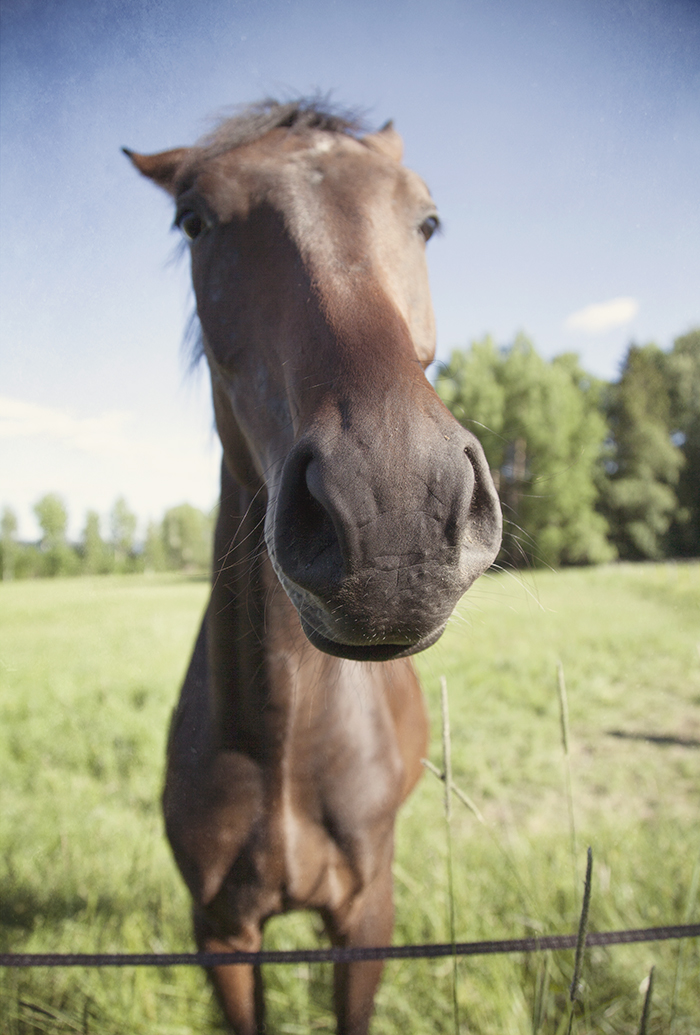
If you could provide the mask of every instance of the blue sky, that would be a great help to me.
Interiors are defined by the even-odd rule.
[[[429,243],[429,258],[440,358],[488,332],[505,344],[523,329],[545,356],[576,350],[589,371],[613,379],[630,339],[664,345],[700,321],[700,5],[696,0],[372,0],[261,0],[257,2],[154,0],[2,0],[1,109],[0,502],[17,510],[23,536],[36,534],[30,506],[46,491],[59,491],[69,504],[72,534],[78,535],[88,506],[105,513],[121,493],[143,521],[184,499],[206,508],[216,500],[218,456],[204,371],[188,377],[180,346],[191,303],[186,260],[170,261],[175,247],[168,199],[134,174],[119,147],[150,151],[195,141],[222,109],[264,97],[332,90],[336,102],[365,109],[376,126],[392,116],[406,143],[406,161],[430,183],[446,232]]]

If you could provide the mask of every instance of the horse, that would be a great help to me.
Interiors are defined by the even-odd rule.
[[[391,122],[374,132],[316,102],[264,102],[224,120],[196,145],[145,155],[124,149],[136,169],[174,197],[175,225],[189,242],[201,350],[210,370],[215,420],[223,451],[211,594],[170,728],[163,805],[167,837],[193,901],[194,936],[201,951],[260,950],[265,921],[288,910],[316,910],[334,946],[380,946],[390,943],[393,929],[392,866],[395,814],[419,778],[429,736],[425,706],[411,656],[437,641],[462,593],[494,562],[501,539],[501,510],[481,445],[448,412],[424,374],[435,352],[435,330],[424,248],[440,221],[424,181],[402,165],[402,141]],[[265,1031],[261,968],[238,964],[209,968],[227,1022],[238,1035]],[[382,961],[335,964],[334,1005],[340,1035],[368,1033]]]

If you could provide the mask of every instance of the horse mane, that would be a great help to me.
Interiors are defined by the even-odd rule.
[[[360,112],[340,108],[332,104],[327,96],[321,97],[301,98],[293,101],[281,102],[271,98],[237,108],[235,115],[223,119],[205,136],[198,142],[197,164],[257,140],[276,128],[286,128],[293,133],[299,133],[311,129],[332,133],[345,134],[356,137],[366,130],[364,119]]]

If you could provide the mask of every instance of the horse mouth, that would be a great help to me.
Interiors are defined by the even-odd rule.
[[[445,623],[429,634],[412,643],[390,643],[384,642],[357,644],[346,643],[331,639],[317,629],[300,613],[301,626],[307,638],[315,648],[327,654],[345,659],[366,662],[370,661],[383,662],[411,656],[424,650],[433,645],[443,633],[447,623]]]
[[[303,591],[288,578],[276,562],[274,555],[270,552],[270,558],[279,580],[298,615],[303,632],[313,647],[329,655],[354,661],[387,661],[407,657],[425,650],[436,642],[445,630],[451,611],[433,616],[432,621],[422,621],[412,626],[402,621],[400,629],[395,627],[383,630],[381,617],[374,623],[365,615],[358,621],[348,623],[334,622],[323,603]]]

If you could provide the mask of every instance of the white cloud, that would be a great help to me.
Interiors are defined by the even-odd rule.
[[[597,335],[622,326],[632,321],[639,311],[639,304],[636,298],[630,297],[618,297],[602,303],[594,303],[574,312],[568,316],[564,323],[565,330]]]
[[[90,454],[121,453],[124,449],[124,430],[131,417],[129,413],[121,411],[112,411],[95,418],[81,418],[59,409],[0,396],[0,439],[21,439],[41,437],[59,441]]]
[[[32,512],[34,502],[47,491],[58,491],[66,500],[71,518],[70,535],[78,536],[86,508],[94,508],[106,514],[116,497],[122,494],[141,519],[159,518],[167,507],[186,500],[207,510],[217,498],[220,448],[210,425],[198,418],[184,416],[177,429],[152,427],[128,412],[112,411],[93,417],[78,416],[63,409],[0,396],[0,504],[10,505],[19,515],[21,536],[35,538],[37,534]]]

